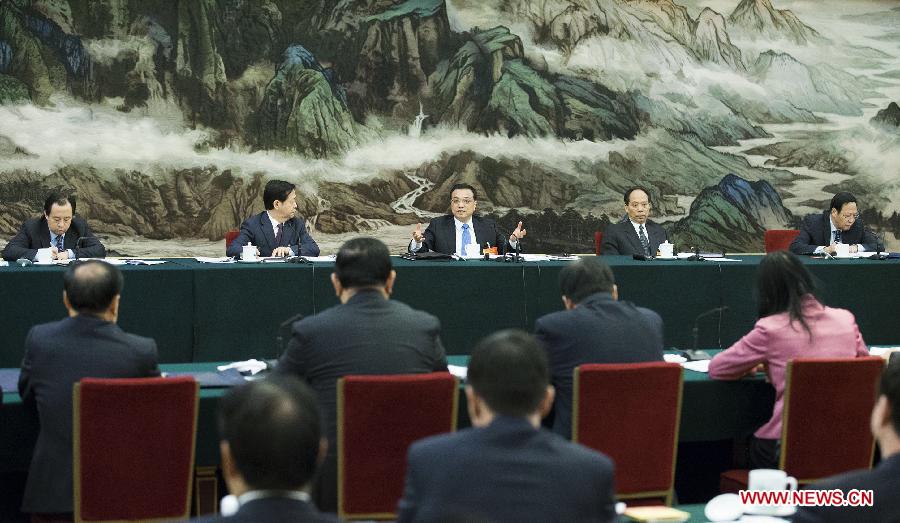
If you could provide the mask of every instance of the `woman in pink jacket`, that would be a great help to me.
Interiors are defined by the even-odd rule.
[[[772,417],[755,432],[749,443],[749,464],[751,468],[778,468],[783,402],[787,362],[796,358],[824,358],[866,356],[868,351],[852,313],[846,310],[827,307],[820,303],[813,294],[815,290],[811,275],[797,257],[786,251],[776,251],[765,256],[760,263],[757,276],[759,317],[753,329],[733,345],[713,358],[709,367],[709,374],[713,379],[735,380],[762,368],[775,389],[776,397]]]

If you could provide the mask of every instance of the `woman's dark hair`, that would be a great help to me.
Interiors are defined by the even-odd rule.
[[[758,299],[758,314],[760,318],[780,313],[787,312],[791,320],[799,322],[811,337],[811,331],[803,315],[802,304],[805,295],[813,295],[816,289],[811,275],[797,256],[783,250],[773,252],[765,256],[759,264],[757,279]]]

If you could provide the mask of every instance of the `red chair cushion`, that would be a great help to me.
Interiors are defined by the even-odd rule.
[[[877,356],[851,359],[799,359],[789,362],[788,389],[785,402],[785,424],[783,435],[784,470],[801,481],[818,479],[851,470],[871,467],[874,441],[869,428],[869,417],[876,401],[878,382],[885,361]]]
[[[739,490],[746,490],[749,479],[749,470],[745,469],[736,469],[732,470],[728,470],[720,475],[720,493],[733,493],[737,494]]]
[[[675,451],[677,441],[680,411],[682,372],[681,365],[661,362],[628,364],[600,364],[582,365],[577,369],[578,393],[574,432],[577,441],[610,456],[616,464],[616,490],[620,494],[668,490],[672,488]]]
[[[80,511],[84,520],[139,519],[185,517],[189,504],[189,491],[193,467],[196,418],[197,384],[191,377],[173,378],[111,379],[83,379],[80,383],[80,402],[76,404],[76,481],[80,481]]]
[[[239,235],[239,230],[228,230],[224,236],[226,249],[228,249],[233,242]]]
[[[594,236],[595,250],[595,254],[599,256],[601,253],[601,248],[603,233],[600,231],[596,231]]]
[[[340,512],[344,514],[392,514],[402,494],[407,450],[411,443],[428,436],[454,431],[458,382],[448,372],[417,375],[351,376],[343,378],[339,384],[338,432]]]
[[[765,252],[768,253],[779,250],[787,250],[792,242],[799,234],[799,230],[793,229],[788,229],[786,230],[766,230],[764,234]]]

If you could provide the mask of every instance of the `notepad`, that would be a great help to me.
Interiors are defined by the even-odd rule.
[[[624,515],[634,520],[642,521],[684,522],[690,518],[690,513],[665,506],[642,506],[640,507],[630,507],[625,510]]]

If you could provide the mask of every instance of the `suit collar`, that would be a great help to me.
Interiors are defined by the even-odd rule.
[[[50,232],[48,223],[46,217],[43,215],[41,215],[39,224],[39,228],[40,232],[39,237],[40,248],[46,248],[50,247]]]
[[[263,236],[268,243],[268,247],[272,250],[276,247],[275,242],[275,237],[273,229],[273,223],[269,217],[268,211],[262,211],[260,221],[260,226],[263,230],[262,229]]]
[[[598,292],[590,295],[581,301],[577,306],[589,305],[597,303],[601,303],[614,301],[610,292]]]
[[[351,305],[369,303],[387,302],[389,300],[384,298],[380,291],[377,289],[364,288],[357,291],[344,305]]]
[[[532,431],[539,431],[527,419],[523,417],[498,415],[493,420],[485,429],[492,432],[509,432]]]

